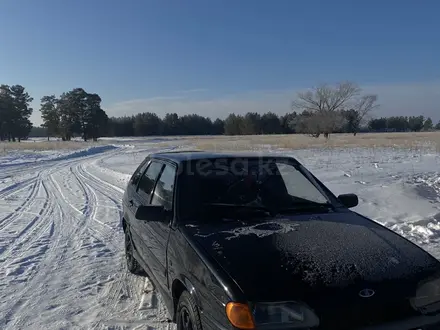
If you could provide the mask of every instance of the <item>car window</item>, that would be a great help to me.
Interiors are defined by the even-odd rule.
[[[145,159],[137,168],[133,174],[130,180],[130,183],[135,186],[137,186],[142,174],[145,170],[147,167],[149,163],[148,159]]]
[[[166,210],[172,210],[173,204],[174,189],[174,185],[176,174],[176,168],[170,165],[166,165],[159,178],[156,185],[152,198],[151,204],[156,205],[163,205]]]
[[[141,177],[138,188],[138,192],[145,198],[147,203],[149,203],[149,199],[155,183],[158,176],[164,164],[154,161],[150,163],[150,164],[143,176]]]
[[[277,164],[280,173],[284,181],[287,191],[290,196],[307,200],[319,203],[323,203],[327,202],[326,197],[298,170],[294,167],[290,165],[284,164]]]
[[[198,160],[190,163],[185,171],[192,174],[182,176],[180,187],[183,201],[179,205],[179,216],[184,218],[196,216],[200,213],[199,210],[209,209],[209,204],[215,203],[220,204],[248,205],[259,206],[273,210],[291,208],[304,203],[329,203],[329,197],[301,171],[300,167],[293,163],[283,159],[244,159],[223,159],[206,161],[201,165]],[[214,209],[218,211],[219,207]]]

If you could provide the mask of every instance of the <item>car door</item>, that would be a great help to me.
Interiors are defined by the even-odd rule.
[[[138,185],[141,178],[150,163],[150,159],[147,157],[137,168],[134,172],[129,181],[127,185],[126,190],[124,194],[123,199],[124,218],[128,223],[130,236],[136,249],[139,244],[139,236],[137,233],[137,220],[135,217],[136,210],[134,206],[134,199],[136,198],[137,190]]]
[[[137,188],[140,180],[145,171],[150,163],[150,159],[146,158],[137,168],[134,172],[129,181],[127,185],[126,190],[123,197],[123,201],[124,207],[128,209],[131,212],[127,212],[129,219],[125,219],[131,222],[134,220],[133,203],[133,198],[137,192]]]
[[[132,235],[136,248],[138,251],[142,260],[138,260],[149,268],[151,261],[152,258],[150,250],[147,245],[150,238],[151,234],[147,227],[145,227],[145,221],[142,221],[135,218],[135,214],[139,206],[150,204],[151,196],[153,190],[157,179],[164,165],[164,164],[153,159],[149,164],[146,170],[141,177],[135,191],[132,196],[132,199],[128,201],[132,212],[133,221],[131,221],[132,231]]]
[[[151,234],[147,245],[155,259],[154,270],[158,281],[165,291],[167,284],[167,254],[166,254],[169,235],[170,233],[170,224],[174,214],[174,203],[175,185],[177,173],[177,168],[174,164],[166,163],[156,183],[151,199],[151,205],[162,205],[168,215],[164,222],[145,222],[144,226],[146,227]]]

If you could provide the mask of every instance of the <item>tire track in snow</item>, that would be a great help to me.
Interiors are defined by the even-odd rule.
[[[148,295],[142,291],[148,280],[128,273],[125,266],[123,234],[120,224],[122,189],[88,172],[90,163],[109,156],[111,152],[91,157],[78,158],[72,161],[51,162],[52,168],[42,166],[38,173],[41,179],[41,187],[36,186],[37,194],[44,195],[44,189],[48,194],[48,203],[41,210],[40,219],[32,227],[36,228],[33,235],[27,234],[28,240],[10,255],[5,262],[10,266],[15,264],[12,258],[22,261],[21,265],[26,265],[26,258],[37,254],[38,248],[47,249],[40,254],[39,263],[28,278],[28,282],[16,283],[8,287],[0,302],[0,329],[15,329],[41,328],[50,329],[71,328],[84,329],[132,329],[141,327],[151,329],[168,329],[163,306],[158,299],[154,290]],[[61,189],[70,183],[76,183],[81,190]],[[82,202],[72,206],[74,199]],[[66,166],[71,166],[72,170],[65,172]],[[7,283],[0,277],[0,285]],[[109,217],[115,220],[109,223]]]
[[[37,176],[18,182],[15,182],[11,185],[7,186],[7,187],[0,190],[0,199],[5,199],[17,192],[24,189],[36,181],[37,177]]]
[[[60,242],[61,235],[57,235],[55,241],[51,243],[51,238],[55,231],[54,218],[52,215],[54,206],[53,202],[58,199],[46,186],[42,177],[48,182],[54,184],[53,180],[46,180],[52,178],[52,173],[58,170],[63,165],[59,164],[57,166],[44,170],[38,174],[33,196],[38,192],[43,190],[45,194],[44,203],[37,214],[26,226],[19,234],[20,240],[10,245],[2,256],[3,260],[8,257],[13,261],[7,259],[2,265],[2,269],[9,271],[9,275],[16,276],[23,272],[24,268],[28,265],[31,258],[42,259],[41,256],[52,258],[57,255],[56,259],[61,259],[62,254],[54,253],[46,253],[52,244],[52,251],[56,249]],[[6,308],[5,316],[0,318],[4,321],[6,326],[19,311],[23,309],[30,300],[22,298],[27,294],[32,295],[37,290],[32,290],[34,281],[32,276],[26,278],[26,287],[18,294],[13,294],[14,299],[14,303]],[[50,272],[55,263],[49,263],[48,267],[46,271]],[[39,280],[37,283],[44,283],[44,276],[39,276]],[[18,265],[18,271],[11,270],[10,266]],[[36,248],[40,247],[43,246],[37,253],[32,253]],[[49,235],[41,242],[47,231]],[[45,269],[38,269],[40,273],[44,273]],[[62,208],[58,205],[59,212],[62,213]],[[66,219],[64,215],[57,219]],[[17,328],[14,322],[13,329]]]
[[[122,212],[120,202],[117,201],[115,194],[116,193],[121,201],[122,194],[99,180],[92,176],[84,169],[83,164],[79,164],[74,171],[76,177],[85,190],[89,190],[93,196],[92,200],[95,207],[90,215],[91,219],[101,225],[99,229],[90,227],[89,229],[95,232],[95,235],[100,236],[101,241],[109,242],[109,247],[113,250],[115,255],[120,255],[123,250],[123,246],[122,242],[123,237],[121,231],[97,219],[98,206],[100,205],[98,194],[110,201],[114,204],[118,212],[117,225],[119,223]],[[103,292],[102,305],[115,307],[121,299],[124,300],[135,297],[139,300],[140,296],[136,296],[132,290],[129,279],[130,274],[125,270],[124,258],[119,258],[118,271],[118,275],[114,280],[108,289]],[[98,321],[92,328],[98,327],[102,321]],[[108,206],[102,206],[104,209]]]
[[[83,212],[77,208],[71,203],[69,201],[63,192],[62,188],[60,186],[54,177],[54,176],[52,173],[49,177],[49,178],[55,187],[55,190],[59,193],[61,198],[66,204],[80,215],[83,216]]]
[[[121,299],[126,299],[133,296],[129,286],[125,286],[128,280],[127,273],[124,269],[123,262],[120,262],[118,266],[119,274],[122,274],[113,281],[110,287],[103,293],[102,304],[106,306],[111,306],[115,308],[118,303]],[[93,196],[94,205],[98,206],[99,204],[98,198],[96,192],[111,201],[116,205],[118,212],[118,219],[116,219],[119,223],[119,218],[122,212],[120,206],[115,197],[111,197],[109,193],[105,192],[109,188],[105,189],[106,185],[104,185],[86,172],[81,163],[76,167],[76,171],[79,181],[83,181],[82,185],[92,192]],[[90,217],[101,225],[101,231],[91,227],[89,229],[95,232],[95,235],[101,236],[101,239],[109,243],[115,255],[120,255],[122,249],[121,240],[121,235],[117,238],[118,242],[114,242],[113,234],[119,234],[115,232],[111,226],[96,219],[97,213],[97,207],[95,207]],[[96,328],[102,323],[98,320],[92,328]],[[113,189],[113,195],[115,192]]]
[[[66,288],[67,284],[62,282],[56,283],[60,288],[47,285],[47,279],[54,276],[63,276],[64,274],[59,274],[63,267],[64,260],[68,260],[69,245],[66,242],[65,238],[76,233],[64,231],[70,227],[62,226],[63,219],[66,219],[66,214],[62,205],[56,201],[59,201],[52,192],[51,197],[58,212],[58,218],[52,212],[51,216],[62,221],[57,226],[53,225],[53,233],[54,241],[48,243],[48,250],[46,253],[46,258],[41,262],[38,274],[27,284],[20,297],[15,297],[16,303],[10,311],[11,315],[17,314],[20,316],[15,318],[11,326],[12,329],[21,328],[26,328],[27,319],[34,319],[35,315],[33,311],[38,310],[43,305],[48,310],[57,309],[59,313],[65,310],[62,307],[58,309],[59,304],[58,297],[58,289],[62,290]],[[54,295],[51,299],[41,301],[40,296],[46,297]],[[33,295],[37,294],[37,300]]]
[[[39,177],[32,191],[31,196],[25,203],[26,204],[34,203],[33,197],[35,197],[43,186],[43,190],[46,196],[42,198],[43,203],[36,215],[26,224],[25,223],[24,227],[18,228],[18,233],[12,237],[11,241],[5,249],[4,249],[0,255],[2,261],[7,258],[13,253],[20,249],[24,249],[28,241],[32,242],[33,238],[32,236],[36,235],[36,231],[40,229],[44,224],[42,225],[40,220],[44,218],[44,214],[47,209],[47,205],[49,204],[47,191],[43,185],[40,177]],[[17,212],[15,215],[17,216],[12,216],[9,218],[19,218],[21,214]],[[11,220],[8,224],[9,225],[13,224]],[[3,227],[3,231],[4,230],[7,226]]]
[[[106,289],[102,293],[100,305],[107,307],[102,310],[110,309],[114,312],[108,313],[102,313],[96,322],[91,327],[92,329],[109,328],[103,324],[107,324],[106,320],[117,311],[119,313],[127,313],[127,311],[133,311],[136,304],[141,298],[142,283],[141,279],[128,273],[125,266],[125,259],[122,255],[123,247],[123,238],[122,231],[117,225],[115,230],[107,224],[97,221],[102,224],[100,232],[96,234],[106,236],[105,240],[109,242],[116,255],[119,255],[116,277]],[[122,195],[119,190],[115,190],[112,186],[106,184],[94,176],[89,174],[84,168],[83,164],[79,164],[76,168],[80,181],[83,181],[84,186],[91,190],[98,205],[99,196],[103,197],[113,203],[118,211],[117,222],[119,225],[119,218],[121,214],[121,209],[120,202]],[[129,301],[133,300],[129,308],[121,310],[117,305],[122,301]],[[97,208],[91,215],[96,220]],[[110,236],[115,236],[119,236],[112,239]],[[109,209],[106,205],[102,207]],[[133,290],[137,287],[138,290]]]
[[[92,236],[96,238],[97,235],[102,243],[103,229],[114,230],[110,227],[100,226],[100,230],[93,229],[92,224],[99,224],[99,222],[93,222],[92,219],[97,217],[96,216],[97,211],[92,209],[99,204],[94,201],[100,199],[96,196],[101,192],[104,198],[107,198],[114,203],[119,213],[121,205],[117,202],[116,197],[111,197],[108,192],[104,192],[106,189],[101,189],[102,183],[96,183],[96,180],[91,180],[83,170],[80,164],[72,168],[72,172],[79,185],[81,185],[87,200],[92,207],[86,212],[87,216],[85,217],[84,228],[92,231]],[[124,299],[128,299],[134,296],[134,295],[131,289],[132,287],[128,276],[130,276],[125,269],[124,260],[121,256],[121,233],[118,229],[119,236],[117,240],[119,244],[115,243],[108,235],[104,238],[113,248],[112,250],[120,256],[116,274],[119,276],[111,283],[110,287],[103,292],[100,301],[103,306],[112,307],[117,305],[121,297]],[[76,233],[81,235],[83,231]],[[115,196],[115,191],[113,191],[113,196]],[[101,323],[99,320],[97,326]]]
[[[120,275],[105,292],[102,304],[108,307],[113,306],[113,312],[101,315],[100,320],[95,323],[92,328],[97,329],[101,326],[106,329],[120,326],[124,328],[128,324],[142,324],[151,330],[157,327],[163,328],[168,321],[163,304],[160,303],[157,295],[148,278],[137,277],[128,273],[125,264],[125,258],[123,258],[123,237],[121,228],[119,228],[122,236],[117,247],[121,256],[119,265]],[[116,199],[116,195],[120,196],[117,200],[121,201],[123,191],[119,188],[87,171],[88,162],[80,164],[77,168],[82,179],[85,180],[87,186],[95,190],[115,203],[120,211],[119,216],[122,216],[122,210],[120,204]],[[124,320],[115,318],[115,310],[120,314],[125,315],[131,311],[137,310],[143,320],[139,322],[139,318],[134,319]],[[129,304],[130,307],[122,310],[116,306],[126,299],[136,299],[137,304]],[[160,311],[160,317],[157,316]],[[106,323],[103,320],[108,319]],[[171,327],[166,326],[167,329]]]
[[[66,206],[68,201],[58,197],[63,195],[56,195],[52,193],[51,200],[55,202],[60,214],[57,219],[62,220],[59,224],[61,228],[58,232],[55,241],[51,246],[45,262],[46,267],[40,269],[39,278],[33,279],[27,283],[25,290],[24,288],[19,295],[15,295],[14,299],[15,303],[10,306],[8,311],[3,319],[7,325],[12,321],[11,328],[15,329],[19,326],[23,326],[26,322],[26,318],[30,318],[33,316],[28,316],[27,311],[32,312],[33,308],[38,308],[40,304],[32,303],[32,295],[36,293],[47,292],[48,288],[45,286],[47,278],[51,276],[53,271],[60,268],[59,266],[65,259],[62,257],[69,253],[70,246],[65,246],[63,251],[59,251],[58,247],[61,241],[71,236],[79,233],[83,227],[81,224],[82,219],[74,216],[63,210],[70,210]],[[68,231],[72,226],[64,220],[70,218],[77,220],[78,226],[71,232]],[[59,186],[55,180],[49,180],[49,184],[52,184],[53,191],[57,191]],[[51,300],[51,306],[57,306],[57,297]],[[47,177],[52,178],[53,173],[49,173]],[[20,315],[20,317],[13,317],[16,315]],[[27,306],[32,304],[32,308]],[[52,293],[48,292],[49,296]],[[40,301],[38,298],[36,301]],[[27,317],[22,316],[27,315]]]
[[[3,263],[0,273],[0,277],[5,276],[6,278],[13,277],[12,282],[21,276],[25,278],[19,281],[26,283],[26,290],[22,290],[19,294],[14,296],[14,302],[2,319],[5,320],[6,325],[10,322],[17,311],[25,306],[27,300],[22,298],[32,285],[34,277],[37,273],[39,266],[43,260],[46,252],[49,248],[50,241],[54,233],[54,222],[49,220],[50,216],[53,212],[53,205],[50,200],[48,191],[43,181],[39,181],[39,190],[43,190],[46,195],[46,199],[39,213],[26,228],[26,233],[22,235],[22,239],[9,247],[2,257],[12,259]],[[43,219],[43,221],[36,222]]]
[[[93,182],[95,186],[94,185],[94,189],[98,191],[110,200],[115,206],[118,211],[120,216],[122,217],[122,198],[124,191],[120,189],[120,188],[108,183],[105,181],[98,178],[86,170],[84,166],[80,165],[78,168],[80,175],[88,182]]]
[[[118,192],[122,195],[124,194],[124,189],[121,188],[107,181],[101,179],[95,175],[85,169],[84,172],[87,174],[88,178],[89,179],[94,180],[98,187],[102,187],[104,186],[113,189],[113,191],[117,191]],[[86,168],[86,167],[84,164],[83,166]]]
[[[0,191],[0,201],[4,201],[6,204],[0,204],[0,210],[10,210],[11,207],[15,206],[14,210],[2,218],[0,220],[0,232],[3,232],[8,223],[7,224],[7,219],[9,223],[13,220],[10,218],[17,216],[18,211],[24,212],[23,208],[29,203],[37,184],[38,174],[36,176],[19,182],[15,182],[7,187]],[[24,198],[24,202],[20,202],[16,203],[11,202],[12,197],[25,189],[29,189],[29,194]],[[23,197],[18,197],[13,199],[23,200]]]
[[[87,180],[82,173],[81,166],[80,164],[72,168],[72,173],[74,177],[77,181],[84,193],[86,201],[85,211],[84,213],[87,223],[87,228],[96,239],[100,241],[105,245],[109,245],[116,250],[118,247],[114,245],[112,236],[113,232],[113,228],[107,224],[99,220],[97,217],[98,210],[100,206],[100,202],[97,196],[95,189],[91,187]],[[94,228],[97,223],[100,228]],[[94,223],[89,222],[93,221]]]
[[[86,218],[90,213],[90,198],[88,192],[84,186],[83,182],[79,179],[74,169],[74,165],[69,167],[70,173],[78,184],[82,192],[84,199],[84,205],[83,209],[79,210]],[[68,203],[72,206],[74,204],[70,203]]]
[[[22,184],[16,184],[16,187],[12,189],[8,189],[3,193],[3,197],[11,196],[18,191],[26,188],[32,185],[30,193],[25,199],[23,203],[17,207],[14,211],[9,213],[0,224],[1,233],[5,233],[6,228],[12,226],[16,227],[27,220],[27,215],[34,217],[21,227],[17,228],[18,234],[13,235],[8,239],[3,238],[3,242],[8,245],[5,247],[0,248],[0,260],[4,260],[10,255],[18,250],[22,250],[27,241],[33,242],[29,238],[35,234],[34,231],[42,226],[37,224],[45,217],[44,210],[48,208],[48,192],[44,180],[53,173],[63,166],[63,164],[58,164],[48,169],[44,169],[33,178],[24,180]],[[45,192],[44,197],[36,197],[43,187]],[[31,212],[34,207],[38,207],[34,212]],[[38,206],[38,203],[42,204],[44,205]]]
[[[18,191],[23,190],[28,187],[30,187],[30,193],[25,197],[23,202],[10,213],[1,219],[0,220],[0,232],[4,232],[5,229],[12,224],[14,220],[21,216],[35,200],[36,194],[40,184],[39,180],[39,176],[30,183],[21,188],[10,193],[5,197],[2,198],[5,199],[17,193]]]

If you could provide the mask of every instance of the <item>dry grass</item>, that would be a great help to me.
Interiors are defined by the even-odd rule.
[[[180,145],[189,145],[202,150],[258,150],[270,148],[300,149],[309,148],[350,148],[365,147],[370,148],[387,147],[413,149],[419,150],[427,148],[432,149],[436,149],[440,153],[440,131],[435,132],[399,133],[367,133],[354,136],[350,134],[332,134],[328,140],[323,137],[315,138],[300,134],[290,135],[264,135],[242,136],[204,136],[190,137],[186,136],[178,137],[178,141]],[[60,141],[29,141],[17,143],[4,142],[0,142],[0,154],[9,152],[13,150],[18,150],[24,152],[28,152],[70,149],[75,150],[98,145],[105,145],[111,143],[118,143],[118,140],[110,141],[103,140],[96,142],[70,141],[66,142]],[[156,145],[164,148],[176,145],[176,137],[167,137],[161,142]],[[144,142],[150,143],[147,137]]]
[[[351,134],[332,134],[327,141],[324,137],[316,138],[298,134],[292,135],[273,135],[251,136],[226,136],[206,138],[200,137],[187,140],[198,149],[207,150],[245,150],[260,149],[262,145],[267,147],[293,149],[316,148],[341,148],[370,147],[368,148],[387,147],[412,149],[427,148],[434,148],[440,153],[440,132],[419,132],[415,133],[372,133],[358,134],[356,137]]]

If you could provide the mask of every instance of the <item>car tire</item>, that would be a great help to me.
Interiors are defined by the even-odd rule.
[[[202,330],[202,325],[200,317],[199,309],[193,298],[188,291],[184,291],[181,295],[178,302],[176,312],[176,316],[177,330]]]
[[[145,275],[145,272],[133,255],[133,245],[128,230],[126,230],[125,235],[125,257],[127,265],[128,271],[133,274],[138,275]]]

